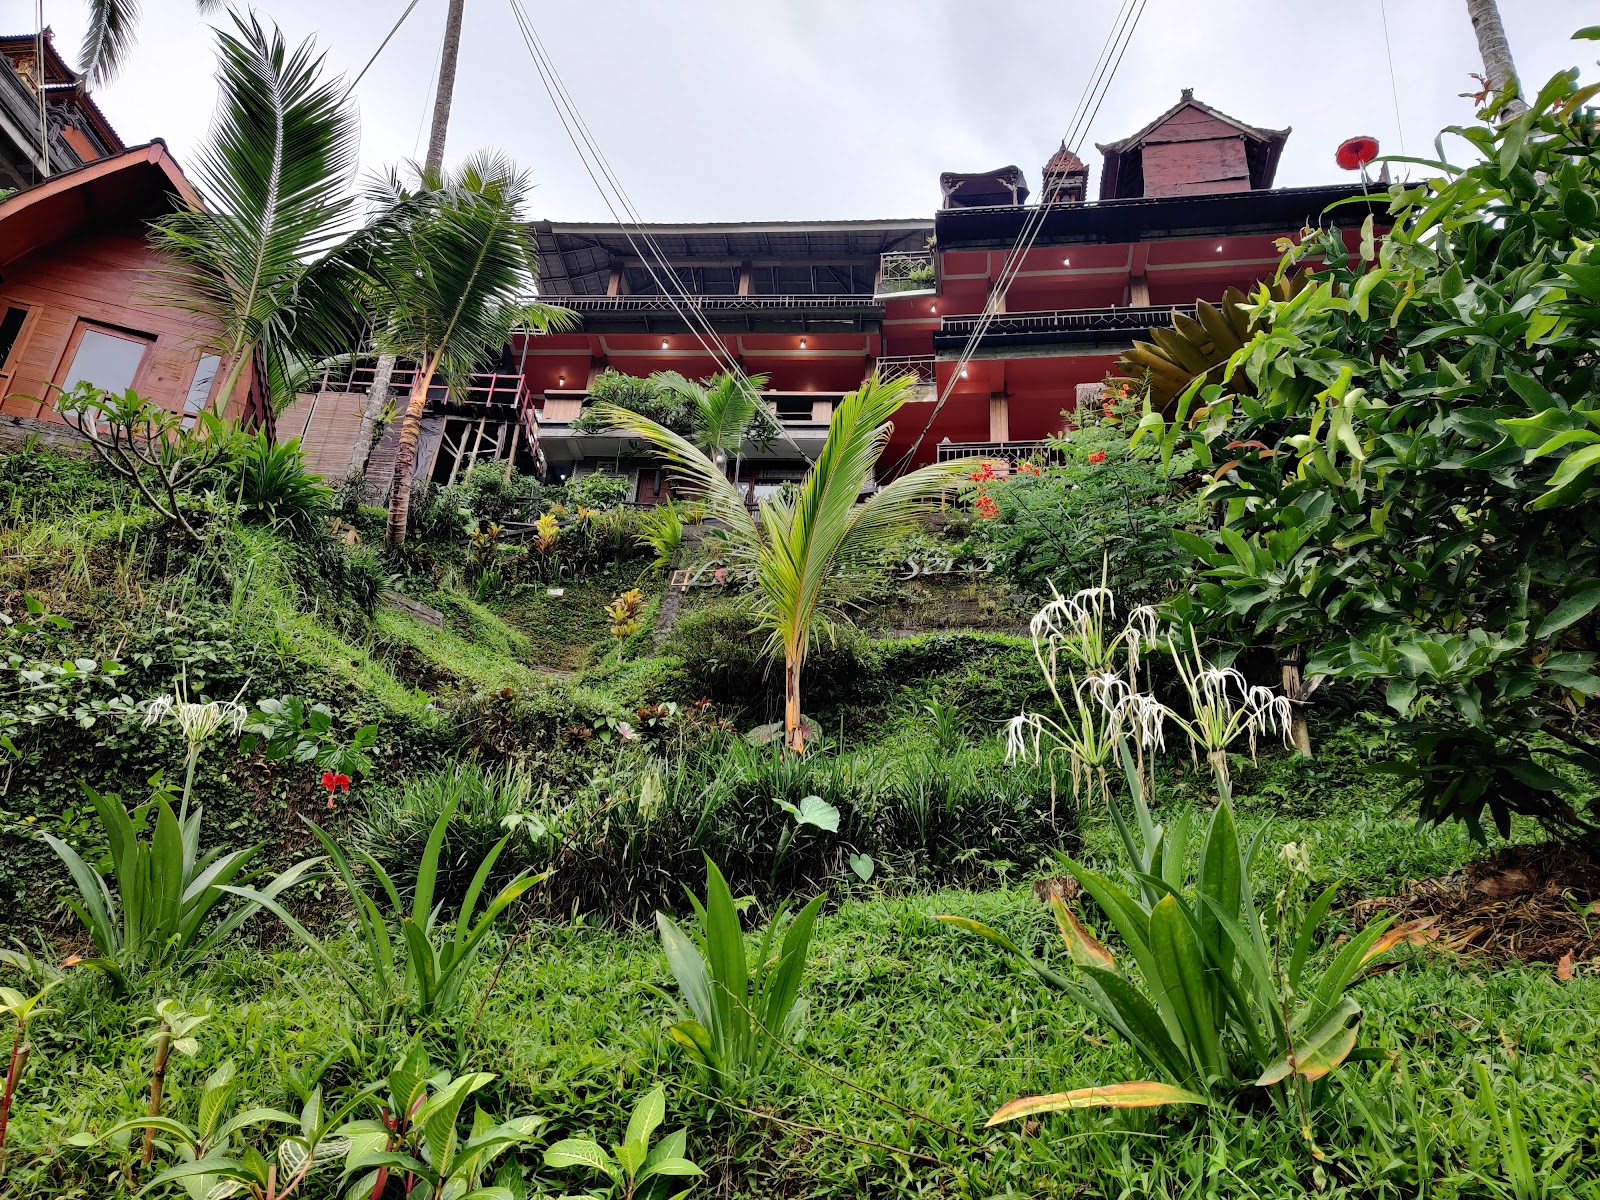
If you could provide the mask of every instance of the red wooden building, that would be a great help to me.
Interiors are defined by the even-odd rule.
[[[1273,273],[1280,258],[1273,242],[1310,224],[1360,225],[1365,209],[1329,206],[1363,192],[1359,183],[1277,190],[1272,183],[1288,129],[1257,128],[1213,109],[1185,91],[1178,103],[1132,136],[1102,146],[1098,194],[1091,193],[1088,167],[1063,146],[1043,167],[1037,203],[1020,168],[942,175],[943,206],[929,219],[625,225],[535,221],[542,296],[579,314],[579,330],[550,336],[517,336],[461,397],[438,391],[425,424],[418,473],[447,483],[480,458],[496,459],[563,478],[600,469],[628,474],[640,503],[659,499],[663,478],[654,461],[629,440],[576,428],[594,378],[608,368],[640,377],[665,369],[704,378],[727,362],[768,378],[768,396],[786,435],[768,447],[746,446],[733,467],[754,495],[799,476],[821,445],[834,404],[874,371],[917,381],[897,420],[885,468],[971,454],[1016,458],[1069,425],[1081,389],[1096,389],[1123,350],[1199,300],[1218,301],[1230,285],[1246,290]],[[333,462],[361,458],[358,415],[382,406],[367,399],[373,368],[359,365],[283,418],[314,449],[325,436]],[[1033,241],[987,323],[981,319],[1011,254],[1031,222]],[[368,482],[387,467],[381,444]]]
[[[199,199],[162,143],[153,142],[69,170],[0,200],[0,414],[52,420],[56,396],[84,380],[118,394],[129,387],[170,411],[192,413],[209,404],[251,424],[270,420],[270,408],[254,385],[254,372],[247,365],[233,394],[224,400],[215,394],[231,367],[217,349],[222,333],[217,322],[177,303],[161,281],[162,257],[148,239],[148,223],[179,205],[199,205]]]

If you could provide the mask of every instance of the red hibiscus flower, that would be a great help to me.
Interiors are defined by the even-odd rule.
[[[326,769],[321,776],[321,785],[331,794],[336,791],[348,792],[351,780],[347,774],[334,772]]]
[[[1104,462],[1106,458],[1106,452],[1102,450],[1091,453],[1088,457],[1087,461],[1091,464],[1098,464]]]

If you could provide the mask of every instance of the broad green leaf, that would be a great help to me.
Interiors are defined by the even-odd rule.
[[[1581,589],[1566,597],[1546,616],[1539,626],[1535,636],[1540,639],[1548,638],[1587,616],[1600,604],[1600,581],[1590,580]]]
[[[1362,1009],[1352,997],[1344,996],[1331,1012],[1313,1028],[1295,1037],[1291,1054],[1269,1066],[1256,1081],[1259,1086],[1270,1086],[1287,1077],[1291,1072],[1313,1081],[1322,1077],[1342,1063],[1354,1048],[1362,1017]]]
[[[620,1185],[623,1181],[622,1174],[610,1156],[601,1146],[589,1139],[565,1139],[554,1144],[545,1151],[544,1158],[545,1165],[554,1169],[573,1167],[581,1167],[602,1173]]]

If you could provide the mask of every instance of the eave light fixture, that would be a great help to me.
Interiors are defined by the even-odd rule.
[[[1224,249],[1223,243],[1218,243],[1215,248],[1217,253],[1222,253]]]
[[[801,338],[799,342],[799,347],[803,350],[807,348],[807,339]]]
[[[937,304],[930,304],[930,312],[937,313]]]
[[[664,350],[668,349],[669,345],[668,340],[664,339],[660,343],[660,348]]]
[[[1070,267],[1071,263],[1069,258],[1063,258],[1063,266],[1067,266]]]
[[[964,379],[968,377],[968,369],[963,367],[960,372],[960,377]]]

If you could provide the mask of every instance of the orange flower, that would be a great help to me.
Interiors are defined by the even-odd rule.
[[[1091,464],[1098,464],[1104,462],[1107,456],[1105,451],[1102,450],[1091,453],[1088,457],[1087,461]]]

